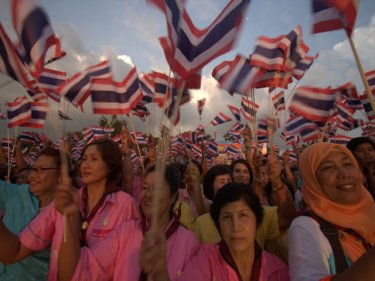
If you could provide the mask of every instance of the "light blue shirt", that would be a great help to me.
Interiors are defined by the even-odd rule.
[[[38,198],[30,192],[29,185],[18,185],[5,182],[0,180],[0,210],[5,211],[3,221],[9,230],[17,234],[36,216],[38,212],[39,202]],[[35,253],[19,262],[9,265],[4,265],[0,262],[0,281],[8,280],[17,281],[38,281],[47,280],[49,265],[50,247],[41,252]]]

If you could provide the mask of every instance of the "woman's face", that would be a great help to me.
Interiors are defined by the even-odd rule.
[[[336,203],[346,205],[354,205],[360,201],[362,189],[362,175],[358,168],[357,169],[351,160],[344,152],[338,151],[331,151],[328,155],[319,165],[315,174],[323,192],[327,195],[328,198]]]
[[[30,185],[30,191],[40,198],[42,196],[47,195],[54,192],[55,188],[58,183],[59,179],[59,168],[55,162],[54,158],[50,156],[45,155],[41,155],[35,162],[29,173],[28,178]]]
[[[140,196],[141,206],[142,211],[146,218],[150,221],[152,217],[153,205],[155,203],[154,198],[154,189],[156,186],[156,181],[155,172],[149,172],[146,176],[142,184],[141,192]],[[162,216],[167,215],[171,207],[174,204],[177,194],[171,195],[169,186],[167,182],[163,185],[159,191],[159,203],[160,213]]]
[[[103,161],[101,153],[98,149],[96,145],[90,145],[85,151],[81,161],[80,169],[82,180],[87,185],[100,182],[106,180],[109,172],[107,164]]]
[[[249,184],[250,180],[250,173],[246,165],[242,163],[237,163],[233,168],[233,180],[236,184],[237,183]]]
[[[356,148],[353,153],[355,156],[359,161],[361,165],[367,165],[370,163],[375,161],[375,151],[373,147],[370,143],[363,143],[359,145]]]
[[[219,222],[220,230],[223,239],[228,246],[231,252],[235,252],[239,253],[248,251],[253,245],[255,240],[256,234],[256,218],[254,213],[243,199],[237,201],[231,202],[223,206],[220,212],[219,218]]]
[[[224,174],[222,175],[217,175],[214,180],[213,187],[214,193],[216,196],[217,191],[223,187],[226,184],[233,181],[230,174]]]

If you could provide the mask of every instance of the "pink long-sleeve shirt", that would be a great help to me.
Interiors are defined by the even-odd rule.
[[[108,237],[103,242],[88,248],[82,248],[80,258],[74,275],[72,281],[83,280],[89,280],[93,281],[106,280],[121,281],[125,280],[130,281],[138,281],[141,273],[141,269],[139,264],[141,243],[144,237],[141,226],[141,220],[136,220],[123,223]],[[185,267],[190,260],[199,250],[200,244],[194,234],[182,226],[179,226],[175,232],[167,239],[167,264],[169,275],[172,281],[177,279],[182,273]]]
[[[59,249],[63,238],[64,226],[64,218],[55,208],[54,204],[52,203],[30,222],[20,234],[20,240],[23,245],[34,251],[38,251],[42,250],[51,244],[50,269],[48,275],[48,280],[51,281],[57,280],[57,262]],[[102,206],[100,207],[88,226],[86,234],[87,245],[90,247],[101,241],[121,223],[130,220],[140,218],[139,210],[136,206],[132,197],[123,191],[118,191],[107,195]],[[82,199],[82,188],[79,193]]]
[[[185,269],[179,281],[190,281],[194,280],[205,281],[241,281],[235,269],[227,263],[222,255],[221,255],[218,244],[203,244],[196,256],[193,258]],[[287,266],[278,258],[276,256],[272,255],[265,251],[260,252],[260,262],[259,277],[256,281],[288,281],[290,280]]]

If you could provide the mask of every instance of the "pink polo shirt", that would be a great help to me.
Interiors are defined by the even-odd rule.
[[[49,281],[57,280],[57,266],[58,252],[63,238],[64,220],[63,216],[56,210],[54,204],[52,203],[30,222],[20,234],[20,240],[23,245],[34,251],[41,251],[52,243],[51,247],[50,266],[48,277]],[[132,197],[123,191],[118,191],[107,195],[103,204],[92,219],[87,229],[86,236],[87,245],[90,247],[103,240],[116,226],[125,221],[140,218],[139,210],[136,206]],[[80,195],[82,198],[82,189],[80,189]]]
[[[192,259],[185,269],[179,281],[191,281],[195,280],[204,281],[209,281],[213,280],[218,281],[240,281],[234,268],[227,263],[221,254],[219,248],[219,244],[203,244],[196,256]],[[260,254],[261,264],[258,281],[289,281],[288,267],[278,258],[275,256],[263,250]]]
[[[141,220],[136,220],[123,223],[109,236],[100,243],[88,248],[82,248],[80,258],[74,276],[72,280],[85,280],[96,281],[100,280],[127,281],[138,281],[140,276],[141,270],[139,263],[140,246],[143,239],[143,233],[141,227]],[[193,233],[180,225],[174,233],[167,239],[167,265],[169,274],[172,281],[178,279],[187,264],[190,260],[199,250],[200,244]]]

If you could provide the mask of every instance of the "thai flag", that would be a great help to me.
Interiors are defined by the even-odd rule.
[[[244,127],[244,125],[238,122],[234,124],[230,129],[230,131],[242,131]]]
[[[317,129],[317,124],[308,120],[301,116],[297,116],[288,120],[286,124],[285,125],[285,130],[287,133],[288,134],[293,134],[300,133],[302,130],[307,129]]]
[[[159,107],[163,107],[163,106],[165,102],[170,102],[171,97],[170,92],[172,87],[173,88],[176,81],[174,78],[170,77],[166,74],[153,71],[153,72],[149,73],[148,75],[152,80],[154,84],[154,102],[158,104]]]
[[[309,50],[309,48],[304,42],[302,38],[302,30],[300,26],[298,26],[292,30],[287,36],[286,34],[285,40],[280,41],[282,46],[283,44],[286,51],[286,58],[285,63],[282,70],[286,72],[293,71],[293,70],[296,66],[298,62],[304,58]]]
[[[62,57],[66,54],[61,50],[59,38],[55,34],[50,23],[50,19],[44,9],[37,4],[36,1],[30,0],[12,0],[12,20],[14,28],[19,38],[23,51],[23,57],[27,65],[28,65],[33,76],[37,78],[44,67],[45,59],[48,50],[52,47],[54,52],[52,55],[51,60],[55,60]]]
[[[85,129],[82,132],[83,139],[84,139],[86,143],[90,143],[93,139],[94,135],[93,136],[93,131],[89,128]]]
[[[209,141],[207,144],[206,148],[206,152],[211,155],[216,156],[218,153],[218,147],[217,143],[213,141]]]
[[[336,135],[332,137],[329,138],[330,142],[339,144],[346,145],[351,139],[352,138],[347,136],[341,135]]]
[[[132,114],[139,117],[142,121],[145,121],[145,118],[150,115],[150,113],[146,107],[142,105],[138,104],[132,109]]]
[[[300,141],[300,136],[295,134],[291,135],[287,135],[285,139],[285,142],[287,146],[293,146],[297,145]]]
[[[198,108],[198,112],[201,117],[203,110],[203,109],[205,105],[206,101],[205,97],[204,99],[198,100],[197,106]]]
[[[218,125],[228,122],[232,121],[232,119],[228,116],[221,112],[216,116],[215,116],[213,120],[212,119],[211,124],[215,126]]]
[[[94,114],[128,114],[142,98],[142,92],[140,86],[135,66],[125,77],[123,81],[119,82],[112,81],[112,78],[98,78],[92,79],[90,88],[93,111]]]
[[[314,61],[314,59],[318,56],[316,55],[315,57],[309,56],[304,56],[300,61],[299,59],[296,63],[296,66],[293,68],[292,73],[293,77],[297,79],[298,80],[302,79],[302,78],[307,70],[310,68]]]
[[[268,123],[266,119],[260,119],[258,124],[258,128],[257,133],[259,135],[263,135],[267,136],[268,134]]]
[[[243,97],[241,103],[241,112],[246,119],[251,122],[253,121],[256,115],[259,105],[247,98]]]
[[[141,105],[143,106],[154,101],[154,93],[155,87],[154,82],[153,82],[151,77],[150,77],[146,74],[142,73],[139,78],[140,87],[143,95],[141,100],[139,101],[139,105]]]
[[[314,20],[313,27],[313,33],[317,33],[335,30],[339,29],[344,28],[348,36],[351,36],[354,26],[356,18],[359,5],[359,0],[313,0],[312,3],[313,16]]]
[[[375,70],[371,70],[373,71],[366,72],[365,75],[365,76],[367,80],[371,90],[374,96],[375,94]]]
[[[237,55],[234,60],[230,65],[228,72],[223,76],[219,82],[221,87],[229,93],[237,93],[245,96],[251,90],[258,79],[264,73],[260,68],[250,65],[249,60],[241,55]]]
[[[255,88],[263,88],[267,87],[272,88],[282,88],[286,89],[288,86],[288,84],[292,82],[292,77],[290,73],[275,71],[263,71],[262,75],[259,76],[255,82],[256,83],[252,86]],[[270,91],[271,93],[271,88]]]
[[[23,143],[34,144],[35,142],[33,134],[30,132],[23,132],[19,135],[18,140]]]
[[[4,138],[2,138],[1,141],[1,145],[4,152],[7,152],[12,150],[13,142],[14,144],[14,139]],[[6,156],[7,158],[7,155]]]
[[[349,107],[346,103],[339,99],[336,103],[336,110],[338,115],[345,119],[346,118],[349,116],[352,116],[355,112],[355,110]]]
[[[35,102],[31,102],[31,118],[27,121],[24,123],[20,124],[20,126],[24,127],[35,128],[43,129],[46,121],[48,109],[49,107],[47,97],[43,100]]]
[[[235,118],[239,123],[241,120],[240,109],[234,106],[227,104],[228,107]]]
[[[180,106],[184,105],[190,101],[190,94],[189,90],[185,89],[183,89],[182,95],[179,104],[177,104],[178,93],[181,89],[174,88],[172,89],[171,90],[171,97],[168,101],[167,106],[168,106],[165,111],[166,116],[167,116],[171,123],[175,125],[179,122],[180,116]]]
[[[59,85],[63,83],[66,79],[66,72],[56,70],[52,69],[44,68],[38,78],[38,85],[41,90],[48,95],[48,97],[57,102],[60,102],[61,97],[56,91]]]
[[[239,155],[239,150],[235,147],[231,145],[228,145],[224,150],[224,151],[229,157],[233,159],[238,157]]]
[[[375,119],[375,114],[373,110],[370,102],[367,95],[365,94],[360,96],[359,97],[359,98],[362,104],[367,116],[370,121]]]
[[[65,96],[69,101],[83,112],[83,104],[86,100],[90,94],[90,84],[92,78],[112,78],[112,73],[110,68],[110,64],[108,60],[105,60],[97,64],[89,67],[85,71],[76,73],[72,77],[68,79],[55,90],[61,96]]]
[[[302,141],[306,143],[313,142],[319,139],[321,139],[322,135],[321,131],[319,129],[315,128],[316,129],[311,128],[308,128],[301,130],[300,133]]]
[[[335,105],[338,95],[333,89],[329,88],[320,88],[304,86],[297,89],[290,103],[289,110],[301,115],[305,118],[309,120],[325,122],[332,114],[334,110]]]
[[[342,97],[338,100],[345,99],[346,103],[346,105],[354,110],[362,110],[364,109],[359,97],[357,90],[355,85],[350,82],[349,82],[335,89],[341,96]]]
[[[346,120],[340,120],[340,122],[338,122],[337,126],[342,129],[346,131],[350,131],[359,127],[363,126],[364,122],[362,119],[355,119],[351,117],[347,117]]]
[[[230,61],[224,61],[219,64],[220,65],[215,66],[212,72],[212,75],[220,84],[222,80],[224,76],[224,75],[228,73],[232,63],[233,63],[234,60]],[[231,92],[230,94],[232,94]]]
[[[286,105],[285,104],[284,91],[280,91],[280,92],[276,94],[276,95],[272,97],[273,104],[276,112],[276,114],[282,110],[285,110]]]
[[[214,21],[206,28],[202,30],[198,29],[193,23],[185,8],[182,0],[167,0],[165,3],[165,13],[167,21],[168,36],[160,39],[161,44],[168,62],[172,70],[177,73],[184,79],[202,69],[208,63],[217,57],[231,50],[238,35],[243,16],[250,1],[248,0],[231,0]]]
[[[34,131],[33,133],[35,141],[36,141],[36,143],[44,144],[45,143],[48,141],[48,137],[45,134]]]
[[[19,54],[13,45],[11,41],[0,22],[0,72],[6,75],[22,84],[26,88],[32,88],[32,79],[28,73],[29,71],[24,63],[21,59]]]
[[[7,105],[7,110],[8,128],[12,128],[13,127],[22,125],[22,124],[27,122],[31,117],[32,112],[31,111],[31,104],[26,97],[17,97],[14,102],[8,102]]]
[[[72,120],[72,118],[60,110],[58,110],[59,119],[64,120]]]

